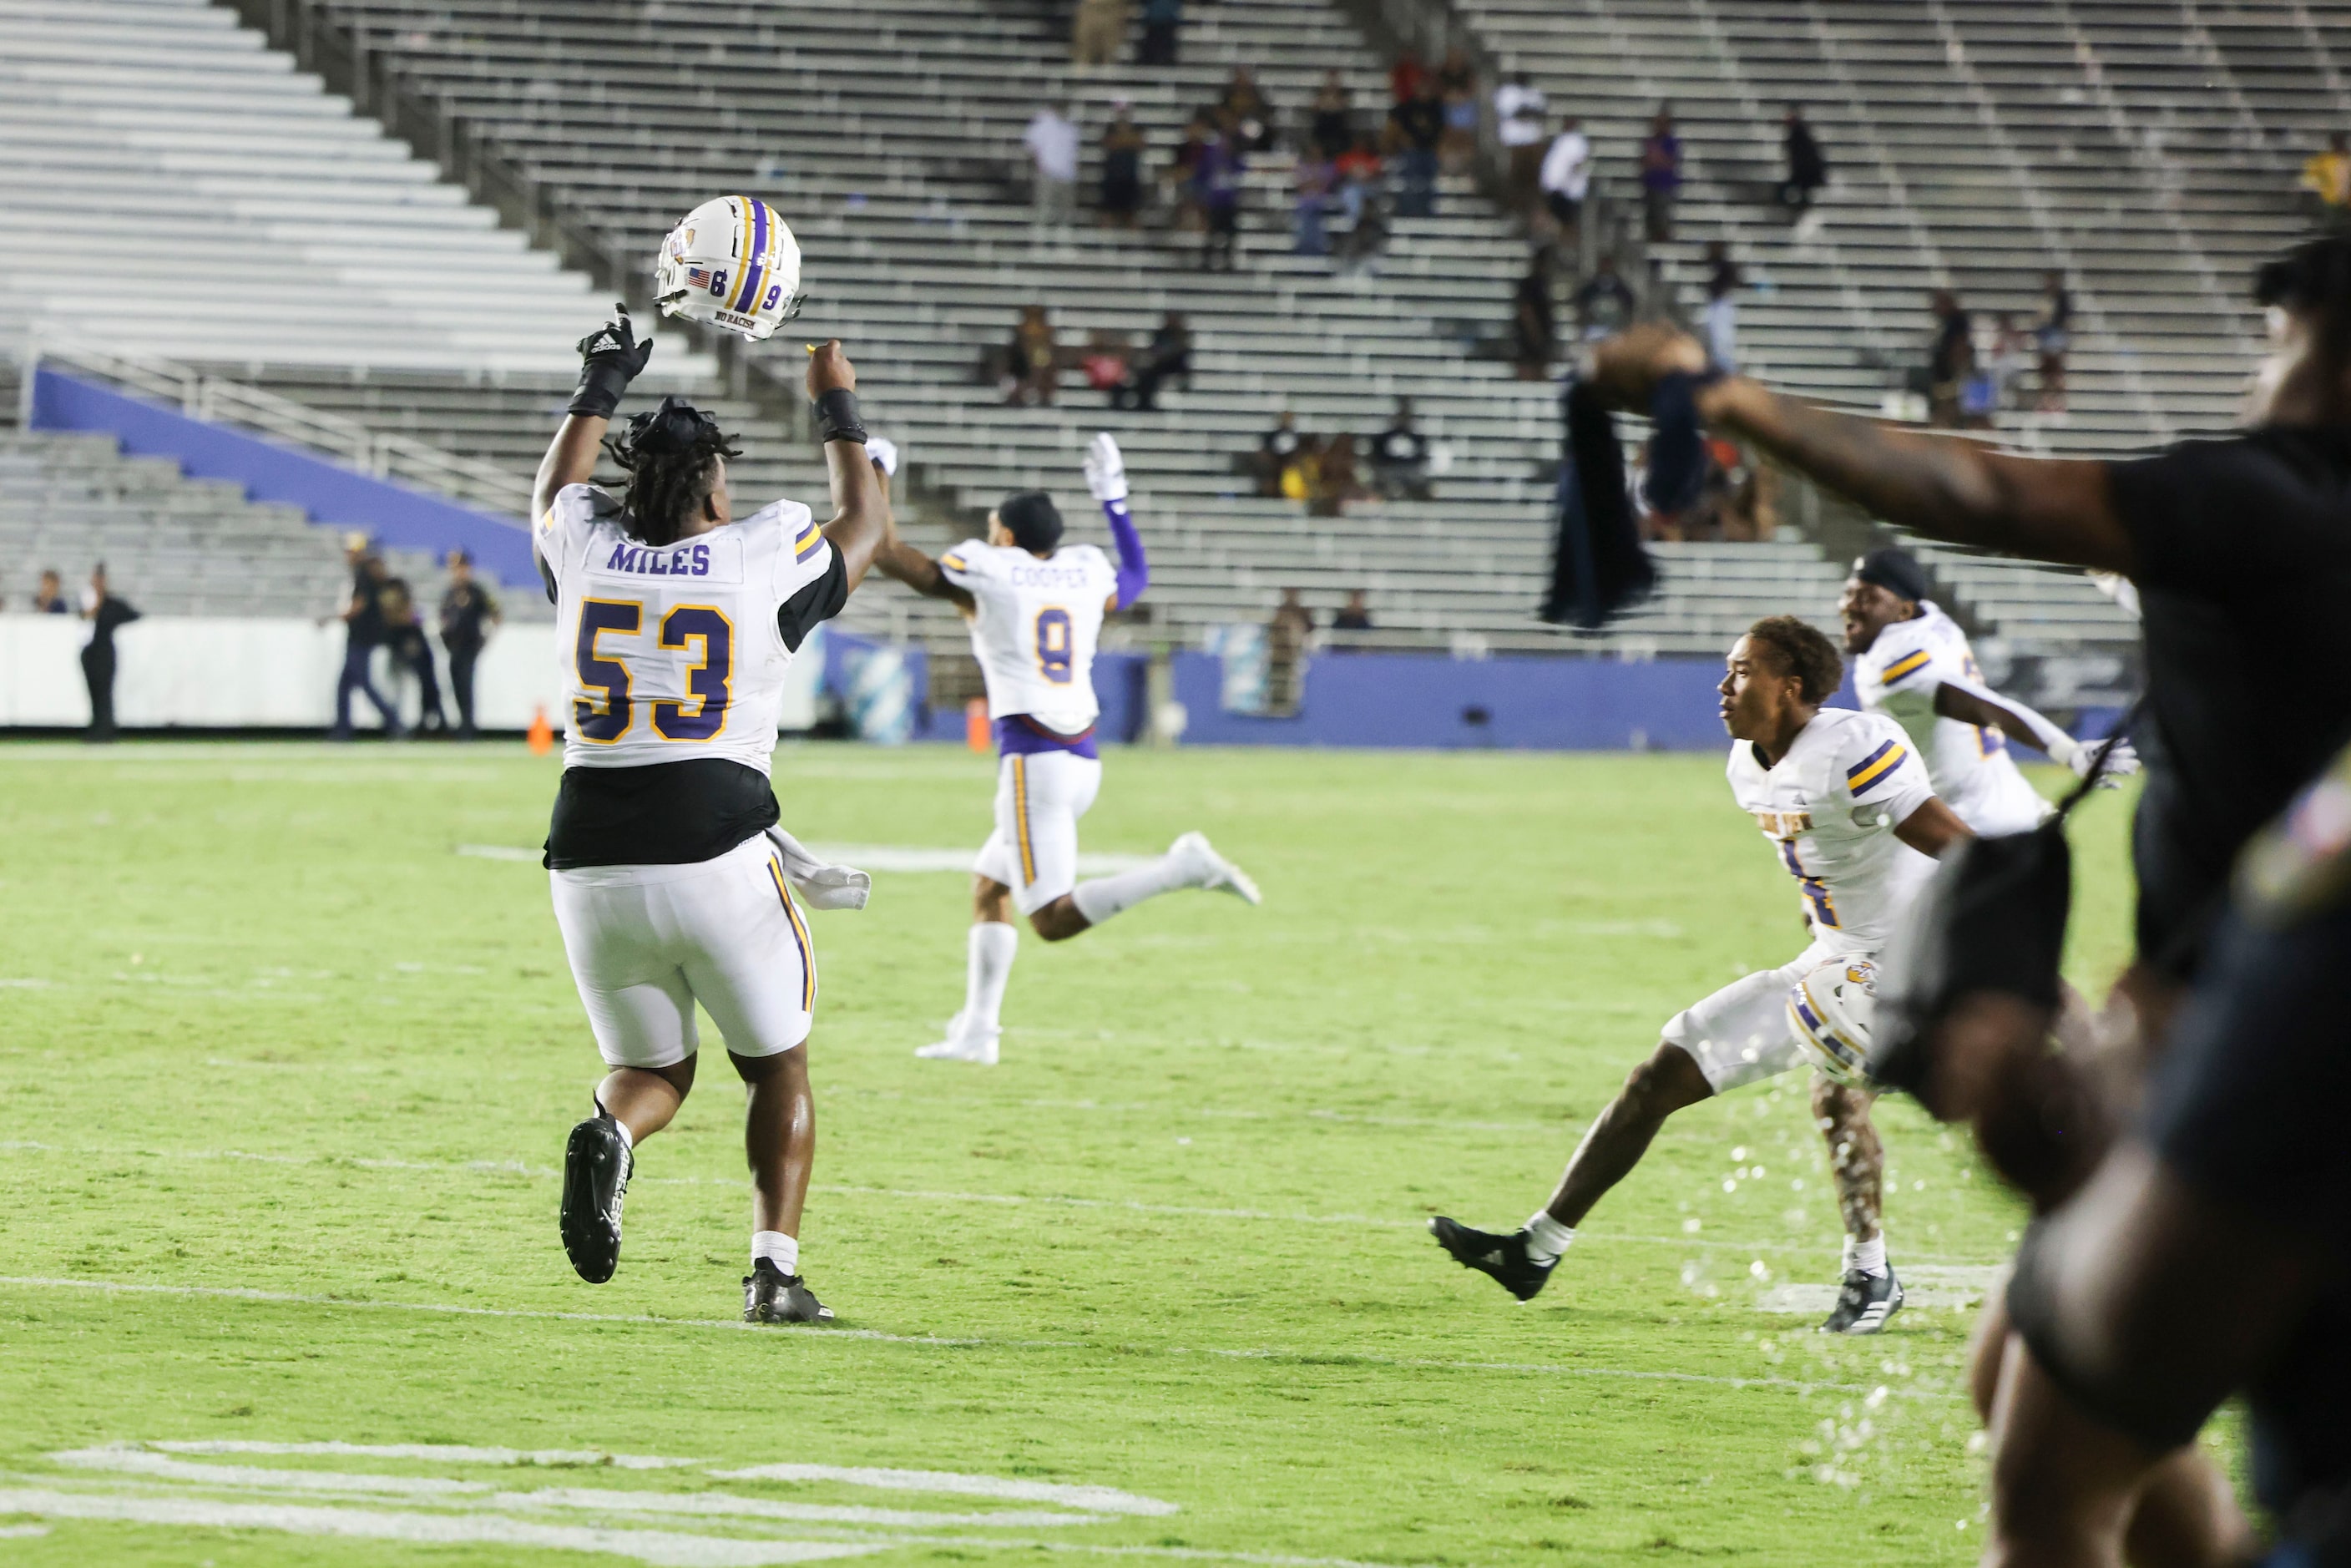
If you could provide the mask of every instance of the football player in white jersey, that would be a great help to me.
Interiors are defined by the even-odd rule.
[[[2040,823],[2051,809],[2018,769],[2007,748],[2010,739],[2021,740],[2085,776],[2099,747],[2079,742],[2032,708],[1986,687],[1963,630],[1928,598],[1930,584],[1915,559],[1900,549],[1886,547],[1860,557],[1845,583],[1839,607],[1846,652],[1854,656],[1856,693],[1864,710],[1886,713],[1901,724],[1927,765],[1935,791],[1977,834],[2025,832]],[[2137,757],[2123,741],[2109,760],[2105,781],[2137,770]]]
[[[968,621],[1000,755],[994,831],[975,863],[974,924],[968,933],[967,999],[940,1042],[918,1050],[917,1056],[991,1064],[998,1061],[1000,1009],[1019,941],[1009,915],[1016,907],[1044,941],[1064,941],[1155,895],[1181,889],[1218,889],[1257,904],[1261,900],[1254,883],[1194,831],[1178,837],[1165,854],[1142,868],[1079,882],[1077,823],[1094,800],[1102,775],[1093,730],[1099,708],[1091,672],[1103,616],[1134,602],[1148,583],[1146,559],[1128,510],[1123,459],[1113,436],[1097,434],[1083,463],[1090,491],[1102,507],[1121,559],[1114,568],[1098,546],[1063,544],[1063,521],[1050,497],[1039,491],[1013,495],[989,514],[987,538],[966,540],[935,559],[893,538],[876,568],[924,594],[953,601]]]
[[[1482,1233],[1439,1216],[1430,1228],[1456,1260],[1490,1275],[1523,1301],[1540,1292],[1586,1212],[1635,1166],[1667,1116],[1701,1100],[1814,1061],[1791,1022],[1790,991],[1821,967],[1872,962],[1920,882],[1914,868],[1970,836],[1967,826],[1938,798],[1899,725],[1881,715],[1822,707],[1841,684],[1842,660],[1825,634],[1792,616],[1760,620],[1730,650],[1720,690],[1722,720],[1733,739],[1727,773],[1737,803],[1755,819],[1782,867],[1795,879],[1813,944],[1792,963],[1742,978],[1678,1014],[1664,1027],[1661,1041],[1584,1134],[1548,1204],[1514,1234]],[[1882,1155],[1865,1117],[1831,1145],[1840,1205],[1848,1235],[1845,1277],[1825,1332],[1875,1333],[1901,1302],[1900,1287],[1886,1261],[1880,1218]]]
[[[571,969],[608,1071],[567,1145],[560,1234],[575,1270],[592,1283],[610,1279],[619,1260],[622,1201],[638,1145],[668,1124],[694,1083],[697,1002],[718,1022],[732,1064],[748,1086],[746,1145],[754,1183],[752,1272],[744,1281],[747,1322],[823,1322],[831,1316],[800,1279],[797,1239],[813,1155],[813,1118],[806,1057],[818,984],[809,931],[792,887],[819,908],[862,905],[863,875],[816,864],[781,830],[768,776],[785,670],[812,629],[839,612],[892,533],[890,512],[865,456],[852,368],[836,340],[812,351],[807,379],[829,471],[835,515],[820,527],[805,506],[787,498],[737,517],[725,463],[737,454],[712,418],[674,396],[603,441],[620,394],[648,357],[624,311],[582,344],[581,386],[539,469],[534,494],[535,549],[556,614],[567,691],[564,769],[546,844],[554,905]],[[630,476],[622,497],[587,483],[601,444]]]

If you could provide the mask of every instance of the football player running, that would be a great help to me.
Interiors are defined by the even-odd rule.
[[[1483,1233],[1440,1216],[1429,1223],[1440,1245],[1461,1264],[1489,1274],[1523,1302],[1541,1291],[1590,1208],[1635,1166],[1667,1117],[1708,1097],[1811,1063],[1828,1071],[1816,1083],[1839,1091],[1858,1064],[1812,1019],[1800,1030],[1791,992],[1866,991],[1876,956],[1922,880],[1923,855],[1938,857],[1971,834],[1938,798],[1900,727],[1885,716],[1821,706],[1841,684],[1842,659],[1825,634],[1792,616],[1760,620],[1730,649],[1719,690],[1724,725],[1733,738],[1727,774],[1736,801],[1756,820],[1782,864],[1796,880],[1813,944],[1792,963],[1738,980],[1670,1019],[1653,1055],[1635,1069],[1576,1147],[1550,1202],[1515,1233]],[[1844,1281],[1824,1332],[1874,1334],[1900,1305],[1903,1292],[1886,1258],[1881,1216],[1882,1153],[1865,1118],[1866,1099],[1850,1126],[1830,1134],[1840,1209],[1847,1234]]]
[[[1116,568],[1095,545],[1063,545],[1063,521],[1049,495],[1031,491],[1011,495],[988,515],[987,538],[966,540],[934,559],[894,538],[877,559],[877,569],[923,594],[952,601],[968,621],[999,754],[995,830],[976,861],[965,1006],[947,1025],[946,1039],[916,1051],[918,1057],[992,1064],[999,1059],[1000,1011],[1019,937],[1009,915],[1016,907],[1043,941],[1064,941],[1155,895],[1182,889],[1217,890],[1259,904],[1257,885],[1196,831],[1178,837],[1166,853],[1144,867],[1081,883],[1077,879],[1077,822],[1094,801],[1102,776],[1093,730],[1099,709],[1091,672],[1104,614],[1134,603],[1148,584],[1147,560],[1127,507],[1128,490],[1119,447],[1108,432],[1096,434],[1082,465],[1090,491],[1102,507],[1120,556]]]
[[[2099,748],[2075,740],[2058,726],[2022,703],[1994,694],[1984,683],[1963,630],[1928,597],[1931,587],[1922,569],[1907,552],[1887,547],[1856,559],[1838,604],[1846,652],[1854,657],[1856,692],[1864,710],[1886,713],[1901,724],[1927,766],[1935,791],[1977,834],[2025,832],[2041,823],[2051,809],[2018,769],[2007,748],[2010,739],[2021,740],[2085,777]],[[2137,769],[2138,761],[2126,742],[2118,742],[2101,779],[2107,784]]]
[[[830,474],[834,516],[820,528],[804,505],[786,498],[738,517],[725,460],[739,455],[712,417],[674,396],[604,440],[620,395],[651,353],[619,307],[611,324],[583,341],[580,385],[537,475],[534,543],[566,652],[565,765],[546,846],[554,907],[576,983],[608,1071],[567,1146],[560,1235],[575,1270],[592,1284],[611,1279],[621,1253],[622,1204],[638,1145],[670,1124],[695,1081],[698,1002],[716,1020],[747,1092],[746,1146],[753,1180],[752,1273],[744,1280],[746,1322],[824,1322],[832,1316],[801,1280],[797,1240],[813,1155],[813,1117],[806,1056],[818,985],[810,940],[793,885],[816,907],[861,907],[863,874],[817,864],[781,830],[768,776],[784,672],[814,627],[837,613],[892,535],[891,514],[865,455],[852,369],[837,340],[812,350],[806,378]],[[588,484],[601,444],[630,476],[624,497]]]

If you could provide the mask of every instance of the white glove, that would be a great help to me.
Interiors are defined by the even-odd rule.
[[[1129,494],[1120,450],[1110,432],[1097,433],[1089,447],[1082,464],[1087,484],[1094,499],[1102,503],[1125,500]]]
[[[865,444],[866,454],[872,462],[881,467],[885,476],[893,477],[899,463],[899,450],[895,443],[885,437],[870,436]]]
[[[2064,764],[2079,777],[2087,778],[2104,742],[2080,742],[2068,739],[2058,748],[2053,748],[2050,753],[2052,759]],[[2103,789],[2119,788],[2120,779],[2139,771],[2141,763],[2128,739],[2116,740],[2098,786]]]
[[[822,862],[780,827],[770,827],[764,834],[777,850],[785,878],[812,908],[862,910],[870,898],[871,876],[865,872]]]

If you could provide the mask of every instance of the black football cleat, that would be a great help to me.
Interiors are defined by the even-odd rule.
[[[1440,1246],[1460,1264],[1489,1275],[1521,1302],[1530,1301],[1542,1290],[1558,1260],[1539,1264],[1530,1256],[1524,1229],[1505,1235],[1475,1230],[1441,1215],[1429,1220],[1429,1228]]]
[[[614,1120],[600,1111],[598,1114],[575,1125],[567,1144],[560,1215],[560,1233],[567,1255],[580,1279],[599,1285],[612,1278],[621,1253],[622,1205],[632,1169],[632,1155]]]
[[[1884,1329],[1888,1320],[1903,1304],[1904,1291],[1890,1268],[1883,1276],[1873,1276],[1856,1269],[1845,1273],[1835,1308],[1819,1327],[1822,1333],[1860,1336],[1877,1333]]]
[[[820,1323],[832,1322],[834,1312],[817,1300],[799,1275],[783,1275],[771,1260],[761,1258],[755,1262],[752,1273],[742,1280],[745,1291],[744,1322],[754,1323]]]

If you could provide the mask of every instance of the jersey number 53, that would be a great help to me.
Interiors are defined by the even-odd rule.
[[[686,742],[710,741],[723,730],[731,697],[732,624],[715,606],[684,605],[670,610],[660,622],[654,653],[637,658],[693,655],[684,684],[693,701],[655,700],[652,705],[652,727],[664,739]],[[628,658],[605,655],[598,644],[602,634],[634,637],[641,633],[643,607],[641,601],[587,600],[581,605],[573,662],[580,687],[603,695],[575,699],[572,716],[578,732],[589,741],[611,745],[628,734],[633,723],[632,682]]]

